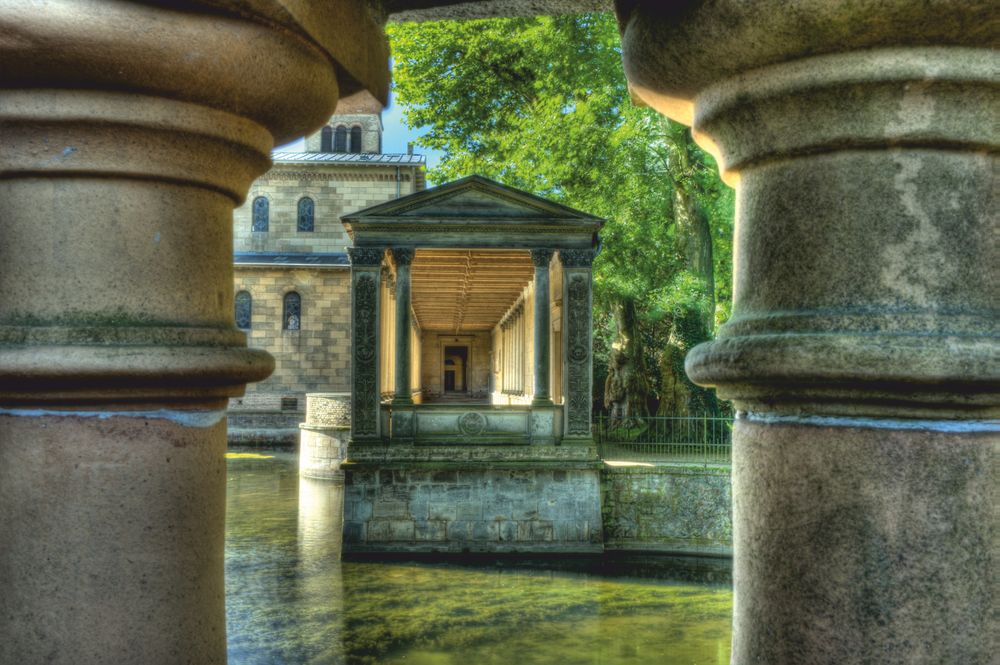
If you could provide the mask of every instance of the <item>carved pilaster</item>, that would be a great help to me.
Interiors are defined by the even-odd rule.
[[[363,267],[376,267],[381,265],[385,253],[382,248],[364,247],[349,247],[348,250],[349,259],[352,266]]]
[[[352,266],[352,418],[352,441],[377,440],[379,436],[379,386],[378,375],[379,353],[379,283],[383,250],[376,248],[348,248]]]
[[[593,255],[592,250],[560,250],[560,258],[564,266],[564,296],[565,340],[563,345],[565,412],[564,438],[589,442],[591,438],[592,366],[591,354],[592,342],[592,283],[591,266]]]
[[[559,255],[560,261],[565,268],[591,268],[595,252],[591,249],[565,249],[559,251]]]

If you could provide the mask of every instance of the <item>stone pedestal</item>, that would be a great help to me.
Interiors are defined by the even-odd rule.
[[[306,395],[306,422],[300,425],[299,471],[301,476],[307,478],[331,480],[342,480],[343,476],[339,466],[345,457],[350,434],[351,419],[350,412],[350,393],[314,393]]]
[[[0,663],[224,663],[226,650],[223,584],[225,401],[270,373],[274,362],[265,353],[248,349],[233,320],[231,214],[254,178],[268,168],[271,147],[322,124],[335,106],[341,82],[372,80],[380,93],[385,85],[368,62],[385,48],[360,2],[304,13],[302,3],[256,0],[230,12],[217,2],[189,2],[181,12],[156,3],[59,0],[47,3],[7,2],[0,8],[0,422]],[[340,50],[324,25],[337,19],[353,35],[368,34],[372,47]]]
[[[1000,336],[996,306],[1000,298],[1000,227],[995,199],[1000,102],[996,81],[1000,66],[994,8],[983,2],[924,4],[890,0],[859,4],[761,2],[686,3],[666,9],[654,2],[620,2],[626,69],[635,93],[670,117],[692,124],[696,138],[716,155],[725,176],[737,189],[733,316],[713,342],[693,349],[686,364],[691,378],[702,385],[714,385],[743,412],[734,430],[735,663],[990,663],[996,642],[990,610],[996,591],[997,550],[989,508],[994,503],[1000,440]]]

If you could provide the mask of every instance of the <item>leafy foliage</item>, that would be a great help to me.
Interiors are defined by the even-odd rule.
[[[719,180],[713,159],[694,144],[687,129],[631,102],[622,68],[618,26],[612,15],[595,13],[570,16],[392,25],[389,32],[394,54],[395,93],[409,126],[427,129],[419,144],[446,153],[429,177],[442,182],[477,173],[608,219],[602,235],[602,251],[594,263],[595,347],[595,393],[603,392],[602,378],[609,360],[615,363],[613,346],[638,345],[624,355],[644,354],[638,366],[677,372],[689,347],[711,336],[715,327],[729,316],[733,195]],[[652,371],[642,402],[664,397],[665,383],[683,382],[692,407],[714,409],[714,402],[682,376],[666,377]],[[624,307],[635,309],[635,317],[613,316]],[[632,320],[637,330],[622,330],[621,321]]]

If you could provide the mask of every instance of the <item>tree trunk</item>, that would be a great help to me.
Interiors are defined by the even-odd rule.
[[[707,339],[711,337],[715,322],[715,298],[714,265],[712,238],[708,215],[701,206],[697,197],[700,186],[696,176],[692,151],[693,147],[688,128],[668,120],[664,119],[669,157],[668,164],[669,174],[674,186],[674,218],[677,225],[678,241],[685,257],[688,270],[699,279],[703,286],[702,317]]]
[[[640,417],[648,415],[646,406],[650,388],[638,326],[638,318],[634,299],[626,297],[618,301],[613,308],[617,332],[609,360],[608,377],[605,384],[605,405],[610,411],[610,418],[613,424],[630,427],[638,423]]]

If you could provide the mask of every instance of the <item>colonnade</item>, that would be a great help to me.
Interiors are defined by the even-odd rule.
[[[353,420],[352,441],[359,444],[381,440],[381,425],[378,413],[380,400],[377,368],[381,354],[390,352],[380,348],[379,321],[382,305],[372,284],[378,284],[386,248],[364,247],[349,249],[352,271],[352,402]],[[565,431],[582,443],[590,441],[591,365],[591,276],[592,250],[559,250],[559,256],[564,265],[564,287],[570,295],[567,308],[567,332],[572,338],[572,343],[562,345],[568,350],[562,361],[569,370],[562,374],[568,378],[564,391],[567,396]],[[395,315],[395,392],[391,403],[398,406],[412,406],[410,365],[411,359],[410,339],[411,287],[410,267],[415,255],[413,247],[391,247],[389,251],[396,266],[394,299]],[[534,391],[533,406],[552,406],[550,386],[550,330],[549,265],[556,251],[549,249],[531,249],[534,266]]]

